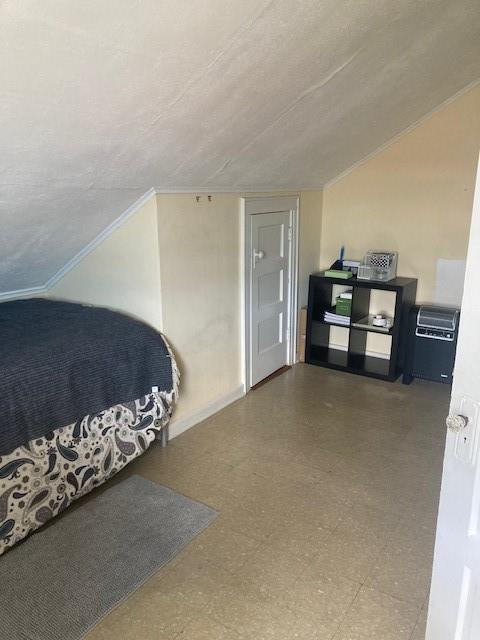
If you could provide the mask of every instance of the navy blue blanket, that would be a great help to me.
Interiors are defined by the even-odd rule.
[[[153,386],[158,386],[159,391],[172,391],[172,365],[170,355],[161,335],[149,326],[126,316],[106,309],[41,299],[32,299],[0,303],[0,456],[9,453],[15,448],[56,429],[75,422],[86,415],[97,413],[116,404],[129,402],[149,393]]]

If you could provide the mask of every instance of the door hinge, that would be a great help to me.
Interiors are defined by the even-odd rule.
[[[292,239],[292,227],[290,227],[292,226],[288,227],[288,240],[291,241]]]

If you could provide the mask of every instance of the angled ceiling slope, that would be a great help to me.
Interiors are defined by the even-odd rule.
[[[42,285],[91,240],[152,186],[165,190],[267,190],[318,188],[417,120],[479,76],[480,32],[477,0],[405,0],[396,3],[389,0],[215,0],[196,2],[145,0],[65,0],[0,0],[0,224],[0,292]]]

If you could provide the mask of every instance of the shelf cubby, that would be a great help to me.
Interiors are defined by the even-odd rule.
[[[306,362],[312,364],[372,377],[393,381],[401,374],[403,366],[403,356],[409,308],[415,303],[417,279],[399,277],[387,282],[359,280],[355,277],[347,280],[326,277],[323,273],[310,275],[306,347]],[[352,303],[351,322],[357,322],[369,314],[371,293],[376,289],[395,293],[395,307],[393,324],[388,333],[381,334],[390,338],[390,357],[378,357],[367,352],[367,340],[369,333],[375,331],[367,326],[359,328],[337,323],[329,323],[324,320],[324,311],[333,311],[334,288],[340,286],[352,288]],[[341,327],[348,337],[348,347],[341,347],[331,344],[330,335],[331,327]]]

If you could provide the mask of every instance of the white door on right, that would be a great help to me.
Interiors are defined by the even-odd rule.
[[[291,210],[255,214],[250,216],[251,242],[251,326],[250,330],[251,340],[250,351],[251,375],[251,384],[254,385],[288,363],[289,308],[290,303],[289,294],[291,255],[290,247],[291,239],[290,229],[291,221]]]
[[[472,218],[465,283],[449,419],[442,483],[426,636],[427,640],[480,640],[480,453],[479,449],[480,409],[480,177],[477,170],[477,181]]]

